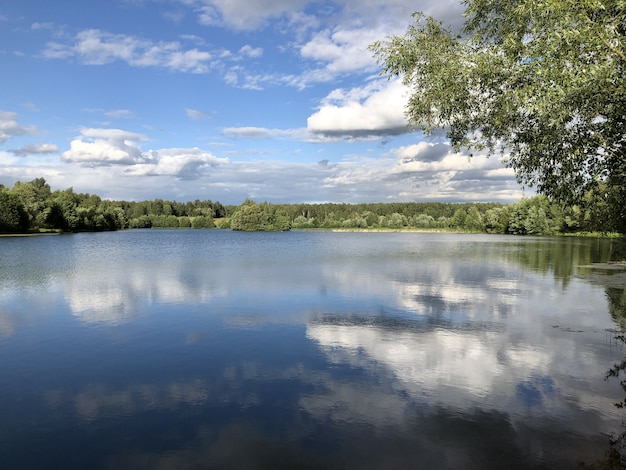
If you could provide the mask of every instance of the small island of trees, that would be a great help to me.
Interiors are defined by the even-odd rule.
[[[53,191],[43,177],[27,182],[16,182],[12,188],[0,185],[0,233],[17,233],[103,231],[145,228],[218,228],[242,231],[286,231],[292,229],[395,230],[457,231],[525,235],[551,235],[573,233],[625,233],[626,227],[610,217],[611,207],[591,192],[584,205],[564,206],[550,200],[545,196],[534,196],[511,204],[487,203],[410,202],[349,204],[345,203],[285,204],[258,203],[249,199],[238,206],[226,205],[209,200],[181,202],[158,199],[147,201],[115,201],[103,199],[96,195],[75,192],[72,188]]]

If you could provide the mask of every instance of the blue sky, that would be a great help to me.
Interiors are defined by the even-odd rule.
[[[43,176],[53,189],[72,188],[113,199],[140,200],[160,198],[180,201],[207,199],[235,205],[249,197],[258,201],[281,202],[517,201],[523,194],[512,173],[496,157],[468,156],[452,152],[443,133],[428,137],[408,130],[404,117],[407,90],[397,81],[383,78],[367,47],[373,41],[404,32],[414,11],[423,11],[453,25],[461,23],[462,5],[454,0],[348,0],[313,2],[305,0],[109,0],[91,3],[78,0],[3,0],[0,5],[0,183],[6,186]]]

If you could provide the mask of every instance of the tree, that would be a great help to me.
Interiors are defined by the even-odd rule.
[[[603,194],[611,204],[616,227],[623,231],[626,227],[623,198],[626,193],[626,3],[622,0],[466,0],[465,21],[460,35],[440,23],[419,13],[414,14],[415,23],[404,34],[371,44],[371,49],[388,76],[402,76],[411,93],[406,110],[407,118],[412,125],[429,132],[437,128],[445,128],[454,147],[502,155],[506,163],[515,170],[519,182],[536,187],[539,192],[561,202],[581,204],[587,191],[596,191],[601,183],[607,184]]]
[[[53,226],[60,228],[65,231],[78,231],[81,227],[81,219],[78,210],[79,202],[79,196],[71,187],[63,191],[57,190],[51,194],[51,212],[48,221],[52,220]]]
[[[24,207],[22,202],[18,196],[0,187],[0,233],[15,232],[25,232],[29,227],[29,216]]]
[[[504,214],[505,210],[502,208],[493,208],[486,211],[484,217],[484,228],[487,233],[504,233],[505,229],[508,224],[508,214]]]
[[[287,213],[266,202],[258,204],[249,198],[236,209],[231,220],[231,229],[238,231],[288,231],[291,227],[291,222]]]
[[[46,225],[46,220],[49,214],[48,200],[51,194],[50,186],[46,182],[44,178],[37,178],[29,182],[16,182],[11,191],[15,195],[20,199],[29,217],[29,223],[32,228],[39,228]]]
[[[194,228],[215,228],[215,225],[211,216],[196,216],[191,218],[191,227]]]

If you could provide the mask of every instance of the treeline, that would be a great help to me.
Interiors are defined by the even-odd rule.
[[[291,229],[424,229],[513,234],[546,235],[577,232],[626,232],[608,216],[608,209],[602,201],[590,200],[583,206],[562,207],[543,196],[528,197],[511,204],[489,203],[444,203],[440,202],[347,204],[343,203],[299,204],[283,204],[257,203],[248,199],[238,206],[226,206],[210,200],[188,202],[184,203],[159,199],[138,202],[104,200],[96,195],[74,192],[72,188],[53,191],[42,177],[29,182],[18,182],[11,188],[0,185],[0,233],[54,230],[69,232],[115,230],[131,228],[230,228],[234,230],[272,230],[283,231]]]
[[[42,177],[29,182],[16,182],[12,189],[0,185],[0,233],[23,233],[31,231],[53,230],[70,232],[87,231],[107,231],[132,228],[171,227],[210,228],[215,227],[214,219],[226,217],[225,207],[221,203],[208,200],[183,203],[158,199],[151,201],[136,202],[103,200],[97,195],[74,192],[72,188],[53,191]]]
[[[585,208],[578,206],[564,207],[549,200],[543,196],[536,196],[531,198],[525,198],[516,203],[509,204],[493,203],[451,203],[433,202],[411,203],[339,204],[316,204],[276,205],[276,209],[286,213],[292,222],[292,228],[392,229],[431,229],[523,235],[552,235],[562,233],[595,232],[603,233],[618,232],[625,233],[607,215],[607,207],[600,203],[590,204]]]
[[[438,202],[376,203],[351,204],[341,203],[306,204],[256,204],[252,201],[247,201],[239,207],[227,206],[227,212],[239,216],[238,211],[255,212],[257,216],[254,222],[247,225],[238,220],[235,229],[264,230],[263,226],[272,226],[272,220],[282,221],[273,228],[285,231],[284,220],[289,220],[291,229],[426,229],[525,235],[552,235],[564,233],[626,233],[626,228],[610,217],[607,203],[590,197],[584,206],[565,207],[549,200],[544,196],[534,196],[512,204],[490,203],[448,203]],[[266,220],[262,221],[262,213],[270,214]]]

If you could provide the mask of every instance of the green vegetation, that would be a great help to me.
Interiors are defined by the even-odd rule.
[[[502,155],[509,166],[514,169],[520,182],[537,188],[539,192],[564,205],[593,211],[594,215],[610,221],[607,230],[626,233],[626,51],[626,3],[622,0],[559,0],[545,1],[465,0],[465,21],[460,35],[444,27],[440,22],[418,13],[405,35],[392,37],[372,44],[371,49],[388,76],[400,76],[411,91],[405,114],[411,124],[427,132],[437,128],[447,129],[448,136],[457,150],[462,148]]]
[[[170,228],[186,227],[195,228],[214,228],[213,218],[225,217],[225,207],[218,202],[198,201],[183,203],[160,200],[136,202],[102,200],[99,196],[74,192],[72,188],[53,191],[42,177],[29,182],[16,182],[12,189],[0,185],[0,233],[19,233],[55,230],[67,232],[90,231],[103,231],[133,228],[165,227]]]
[[[236,209],[232,216],[231,221],[230,228],[239,231],[288,231],[291,227],[291,221],[286,211],[279,209],[275,206],[266,202],[258,204],[249,199]]]
[[[438,202],[406,203],[344,204],[306,204],[276,205],[277,208],[288,214],[294,229],[361,229],[457,231],[525,235],[549,235],[596,232],[604,234],[611,232],[611,221],[602,218],[602,206],[591,206],[583,210],[580,206],[564,207],[549,200],[546,196],[535,196],[510,204],[488,203],[444,203]]]
[[[23,233],[55,230],[69,232],[114,230],[131,228],[222,228],[246,231],[284,231],[292,229],[401,230],[459,231],[527,235],[545,235],[591,233],[606,234],[612,231],[613,226],[605,205],[588,203],[583,205],[565,206],[552,202],[545,196],[526,198],[511,204],[489,203],[455,203],[427,202],[346,204],[342,203],[302,204],[283,204],[257,203],[248,199],[238,206],[225,206],[218,202],[196,200],[184,203],[159,199],[139,202],[101,200],[99,196],[74,192],[72,188],[53,191],[42,177],[29,182],[16,182],[13,188],[0,187],[0,233]]]

